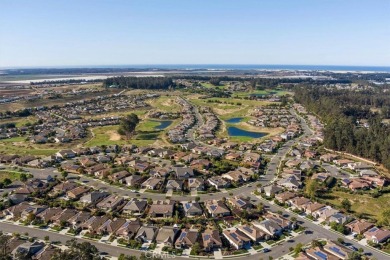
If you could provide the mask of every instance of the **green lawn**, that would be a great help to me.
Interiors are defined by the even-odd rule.
[[[119,145],[127,143],[126,141],[121,138],[120,137],[117,133],[119,126],[104,126],[100,127],[94,128],[92,130],[94,135],[90,140],[85,143],[85,145],[90,147],[93,146],[110,145],[117,144]]]
[[[243,92],[245,91],[235,92],[234,91],[233,97],[237,97],[235,96],[242,97],[248,97],[253,94],[258,95],[273,95],[282,96],[288,94],[292,95],[292,92],[282,90],[274,89],[269,89],[265,90],[258,90]]]
[[[19,142],[23,142],[25,141],[27,137],[19,136],[17,137],[15,137],[6,139],[2,139],[0,142],[1,143],[6,143]]]
[[[142,120],[137,127],[136,131],[153,131],[156,129],[154,128],[158,126],[161,124],[157,121],[151,120]]]
[[[6,178],[8,178],[12,180],[12,181],[17,180],[21,179],[20,178],[20,172],[13,171],[7,170],[1,170],[0,173],[0,182],[1,182]]]
[[[390,208],[390,193],[386,193],[381,196],[377,198],[373,198],[367,194],[362,195],[356,194],[352,194],[340,191],[332,191],[328,197],[325,201],[337,206],[341,206],[341,201],[345,198],[349,199],[352,205],[351,210],[358,213],[363,213],[375,218],[379,216],[383,209]]]

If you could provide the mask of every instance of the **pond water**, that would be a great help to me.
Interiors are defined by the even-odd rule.
[[[228,127],[228,132],[229,136],[242,136],[256,138],[260,138],[267,135],[265,134],[267,133],[254,132],[248,131],[235,127],[231,126],[233,127]]]
[[[160,121],[155,120],[154,122],[157,122],[161,124],[157,126],[154,128],[157,130],[162,130],[168,127],[172,124],[172,121],[168,120]]]
[[[234,117],[236,118],[231,118],[225,121],[228,123],[237,123],[241,122],[243,118],[241,117]]]

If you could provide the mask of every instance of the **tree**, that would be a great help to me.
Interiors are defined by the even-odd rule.
[[[264,204],[260,202],[260,203],[257,204],[257,209],[259,212],[263,212],[264,210]]]
[[[12,182],[9,178],[5,178],[3,181],[4,186],[7,186],[11,184]]]
[[[61,175],[64,180],[68,177],[68,172],[64,171],[63,172],[62,170]]]
[[[201,251],[200,246],[200,245],[197,241],[192,248],[191,253],[189,254],[194,255],[199,255],[200,251]]]
[[[303,248],[303,244],[302,243],[298,243],[294,249],[294,253],[297,255],[301,252]]]
[[[322,246],[321,242],[315,239],[316,240],[312,240],[311,245],[313,248],[318,247],[322,247]]]
[[[121,254],[120,255],[118,258],[118,260],[137,260],[137,257],[136,256],[132,256]]]
[[[118,133],[122,135],[126,135],[126,138],[129,139],[132,135],[134,132],[136,127],[140,121],[137,115],[133,113],[130,114],[120,120],[120,126],[118,130]]]
[[[383,210],[380,215],[379,224],[385,226],[389,226],[390,224],[390,209],[388,208],[384,210]]]
[[[341,207],[346,211],[349,212],[351,208],[351,206],[352,206],[350,201],[346,198],[344,198],[341,203]]]
[[[53,259],[70,260],[76,259],[89,260],[101,260],[98,249],[93,245],[92,245],[88,242],[76,243],[78,242],[74,239],[73,239],[66,242],[68,249],[56,253],[52,258]]]
[[[47,243],[50,239],[49,236],[45,236],[44,239]]]
[[[319,187],[320,187],[319,183],[315,180],[313,179],[309,179],[307,183],[304,191],[307,196],[312,199],[316,198],[318,194]]]
[[[20,181],[24,183],[24,182],[28,181],[26,180],[28,179],[26,174],[25,173],[21,173],[19,177]]]
[[[7,235],[3,234],[1,234],[0,237],[0,259],[3,260],[11,260],[12,258],[9,251],[10,249],[11,237]]]

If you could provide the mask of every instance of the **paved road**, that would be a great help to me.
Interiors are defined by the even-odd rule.
[[[262,202],[269,210],[275,212],[281,210],[286,215],[291,216],[292,213],[287,211],[283,208],[273,205],[266,201],[260,200],[251,193],[256,189],[257,184],[265,185],[271,182],[277,173],[279,164],[284,158],[294,144],[296,144],[300,139],[310,136],[313,132],[308,126],[305,121],[301,118],[301,122],[304,133],[300,138],[286,142],[271,159],[265,175],[263,175],[259,181],[243,186],[233,190],[229,190],[228,193],[220,192],[212,194],[199,194],[200,200],[215,199],[219,199],[223,197],[229,196],[228,194],[247,196],[251,197],[252,201],[256,203]],[[250,259],[257,259],[270,256],[274,258],[280,257],[288,253],[288,248],[293,247],[298,243],[307,243],[316,238],[325,238],[335,240],[341,236],[323,228],[307,220],[299,218],[302,224],[314,233],[307,235],[303,234],[289,242],[283,242],[283,244],[275,247],[268,253],[262,253],[244,257]],[[57,240],[64,243],[71,238],[68,236],[32,228],[4,223],[0,223],[1,230],[8,232],[17,232],[21,233],[28,232],[32,236],[43,238],[49,233],[51,240]],[[103,183],[101,181],[83,176],[79,179],[86,184],[98,189],[103,189],[125,196],[136,197],[138,193],[133,193],[128,190],[115,186]],[[96,246],[100,251],[109,253],[110,255],[117,256],[122,253],[134,255],[140,255],[140,251],[122,248],[87,240]],[[28,169],[35,177],[44,178],[48,175],[59,175],[53,167],[48,169]],[[361,245],[354,241],[350,241],[344,237],[344,240],[352,243],[358,248],[363,247],[365,251],[370,252],[378,259],[383,259],[384,255]],[[165,194],[143,193],[140,198],[165,199]],[[185,201],[194,198],[189,196],[175,196],[171,197],[176,200]],[[81,177],[78,175],[70,174],[69,177]],[[299,117],[294,111],[292,113]],[[177,257],[177,259],[185,259],[183,258]]]
[[[23,234],[28,231],[30,237],[36,237],[43,240],[45,236],[49,236],[50,241],[59,241],[64,245],[68,240],[72,239],[72,237],[54,232],[22,226],[1,222],[0,223],[0,230],[6,233],[18,233]],[[98,248],[100,252],[105,252],[112,256],[118,257],[121,253],[128,255],[141,256],[142,251],[119,247],[113,246],[107,244],[101,243],[91,240],[80,238],[75,238],[80,242],[89,242],[94,245]],[[181,257],[176,259],[186,259]]]
[[[357,248],[363,248],[365,252],[371,253],[373,257],[375,257],[378,259],[389,259],[389,256],[382,253],[374,250],[366,246],[364,246],[353,240],[351,240],[342,235],[326,229],[325,228],[310,221],[289,211],[282,207],[272,204],[266,200],[260,199],[255,196],[251,194],[245,194],[245,196],[251,197],[252,202],[256,204],[261,202],[265,205],[266,209],[273,212],[282,211],[285,217],[296,217],[299,222],[301,226],[306,227],[306,230],[310,231],[313,233],[300,237],[300,240],[304,241],[308,238],[308,242],[314,239],[324,238],[336,241],[340,236],[344,241],[354,245]]]

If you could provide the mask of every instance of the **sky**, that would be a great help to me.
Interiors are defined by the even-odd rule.
[[[268,64],[390,66],[390,0],[138,0],[0,0],[0,67],[24,67],[152,64]]]

